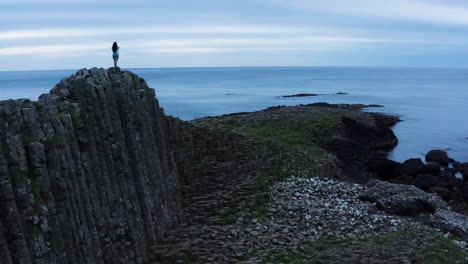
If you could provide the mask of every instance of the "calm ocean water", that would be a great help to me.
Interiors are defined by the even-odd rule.
[[[468,69],[434,68],[370,68],[348,67],[274,67],[272,68],[182,68],[160,69],[129,69],[145,78],[150,87],[155,88],[160,104],[164,108],[166,113],[187,120],[207,116],[246,111],[254,111],[277,105],[292,105],[318,102],[380,104],[386,107],[370,110],[398,115],[405,121],[395,125],[394,130],[400,142],[389,157],[399,162],[414,157],[423,157],[423,154],[432,149],[446,149],[450,156],[461,161],[468,161]],[[55,70],[48,71],[0,72],[0,100],[15,98],[29,98],[35,100],[41,93],[46,93],[61,79],[73,74],[76,70]],[[317,93],[321,96],[300,98],[277,98],[277,96],[297,93]],[[337,92],[345,92],[349,95],[336,95]]]

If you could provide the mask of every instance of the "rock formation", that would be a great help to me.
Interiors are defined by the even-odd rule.
[[[106,70],[94,68],[80,70],[74,75],[61,81],[49,94],[42,95],[36,103],[25,100],[10,100],[0,102],[0,258],[2,263],[130,263],[144,260],[148,246],[157,242],[164,230],[176,225],[180,219],[178,179],[176,167],[168,149],[168,133],[163,111],[158,105],[153,88],[149,89],[144,80],[133,74],[116,68]]]
[[[196,263],[258,263],[282,250],[300,249],[305,238],[312,240],[329,236],[348,237],[353,245],[364,248],[354,259],[364,256],[378,257],[376,249],[363,244],[359,237],[374,234],[377,240],[405,222],[421,223],[388,213],[409,214],[425,211],[434,213],[425,220],[429,224],[460,235],[465,239],[468,233],[467,218],[447,210],[445,202],[414,187],[382,183],[367,186],[331,180],[324,177],[349,180],[355,182],[368,182],[367,164],[374,164],[376,172],[383,171],[390,179],[397,174],[399,164],[385,160],[382,153],[396,145],[397,140],[390,127],[399,120],[395,117],[358,111],[365,105],[331,105],[324,103],[291,107],[273,107],[253,113],[240,113],[185,122],[164,114],[155,97],[155,92],[147,86],[144,80],[129,72],[114,68],[107,70],[94,68],[80,70],[74,75],[61,81],[49,94],[42,95],[36,103],[25,99],[0,101],[0,263],[15,263],[171,263],[188,261]],[[408,243],[395,258],[416,256],[420,259],[428,259],[427,249],[438,248],[443,254],[443,260],[453,260],[454,244],[437,242],[439,234],[414,231],[421,236],[416,246],[404,235],[406,231],[395,230],[397,236]],[[440,166],[424,165],[420,171],[432,176],[440,171]],[[338,248],[331,254],[346,262],[347,257],[335,253],[347,251]],[[462,251],[456,259],[466,259]]]

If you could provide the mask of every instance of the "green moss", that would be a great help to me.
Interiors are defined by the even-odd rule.
[[[67,123],[65,116],[62,114],[59,115],[60,122],[64,125]]]
[[[63,148],[65,145],[63,139],[60,135],[54,135],[52,138],[44,140],[41,142],[44,144],[47,151],[52,150],[58,148]]]
[[[49,240],[50,246],[52,249],[58,248],[57,247],[59,244],[58,238],[57,240],[55,237],[53,237]]]
[[[15,166],[10,168],[10,174],[13,179],[14,180],[20,182],[18,181],[23,181],[27,180],[27,176],[17,167]]]
[[[172,151],[178,156],[182,156],[190,152],[190,146],[182,142],[182,143],[172,145],[171,148]]]
[[[28,222],[27,221],[23,227],[24,236],[28,239],[32,239],[35,238],[41,234],[41,230],[35,225],[31,223]]]
[[[40,204],[44,205],[46,204],[42,197],[40,193],[41,191],[41,189],[40,184],[38,179],[34,179],[32,182],[32,187],[31,185],[33,195],[36,202]]]
[[[235,223],[236,222],[236,218],[228,217],[224,217],[217,221],[217,224],[220,225],[230,225]]]
[[[27,104],[31,103],[31,100],[29,99],[25,99],[22,104],[23,106]]]
[[[38,138],[35,137],[31,135],[23,135],[22,140],[23,145],[26,146],[33,142],[39,142]]]
[[[19,165],[19,161],[12,157],[13,156],[7,155],[7,164],[9,167],[13,166],[17,166]]]
[[[71,120],[72,118],[72,123],[75,129],[76,128],[77,128],[81,126],[81,124],[78,114],[74,108],[71,108],[70,110]]]
[[[41,111],[42,110],[44,106],[41,104],[37,102],[32,102],[32,103],[35,107],[37,111]]]
[[[139,128],[143,128],[144,126],[144,122],[145,124],[143,117],[141,113],[138,113],[136,118],[136,122]]]
[[[132,76],[132,85],[131,87],[133,90],[137,90],[138,88],[138,78],[134,76]]]
[[[323,110],[312,113],[299,113],[294,116],[287,116],[265,120],[249,121],[251,120],[236,119],[235,117],[227,118],[219,123],[217,128],[247,135],[255,137],[263,142],[270,141],[284,145],[287,149],[303,152],[308,152],[312,155],[317,155],[317,159],[323,158],[325,151],[318,146],[316,141],[332,135],[332,131],[340,121],[342,113],[332,110]]]

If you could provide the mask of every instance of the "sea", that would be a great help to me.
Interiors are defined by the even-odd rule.
[[[157,98],[167,114],[186,120],[232,113],[261,110],[272,106],[306,104],[321,102],[340,104],[380,104],[383,108],[368,108],[364,111],[380,112],[399,116],[403,121],[392,127],[399,140],[398,146],[389,154],[389,158],[401,162],[410,158],[424,158],[425,153],[433,149],[442,149],[447,151],[450,157],[463,162],[468,162],[468,68],[406,68],[384,67],[220,67],[218,68],[150,68],[128,69],[144,78],[150,87],[155,89]],[[23,98],[34,100],[41,94],[46,93],[60,80],[73,74],[77,70],[48,70],[46,71],[18,71],[0,72],[0,100]],[[283,98],[279,96],[313,92],[319,96]],[[348,94],[338,96],[339,92]]]

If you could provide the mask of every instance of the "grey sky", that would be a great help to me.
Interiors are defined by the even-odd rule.
[[[287,0],[215,0],[97,1],[48,0],[44,1],[18,0],[0,0],[0,70],[65,69],[98,66],[106,67],[112,65],[110,47],[113,41],[119,41],[121,55],[120,64],[125,67],[258,66],[319,65],[394,66],[468,66],[466,61],[468,38],[468,2],[463,1],[399,0],[329,0],[325,1]]]

